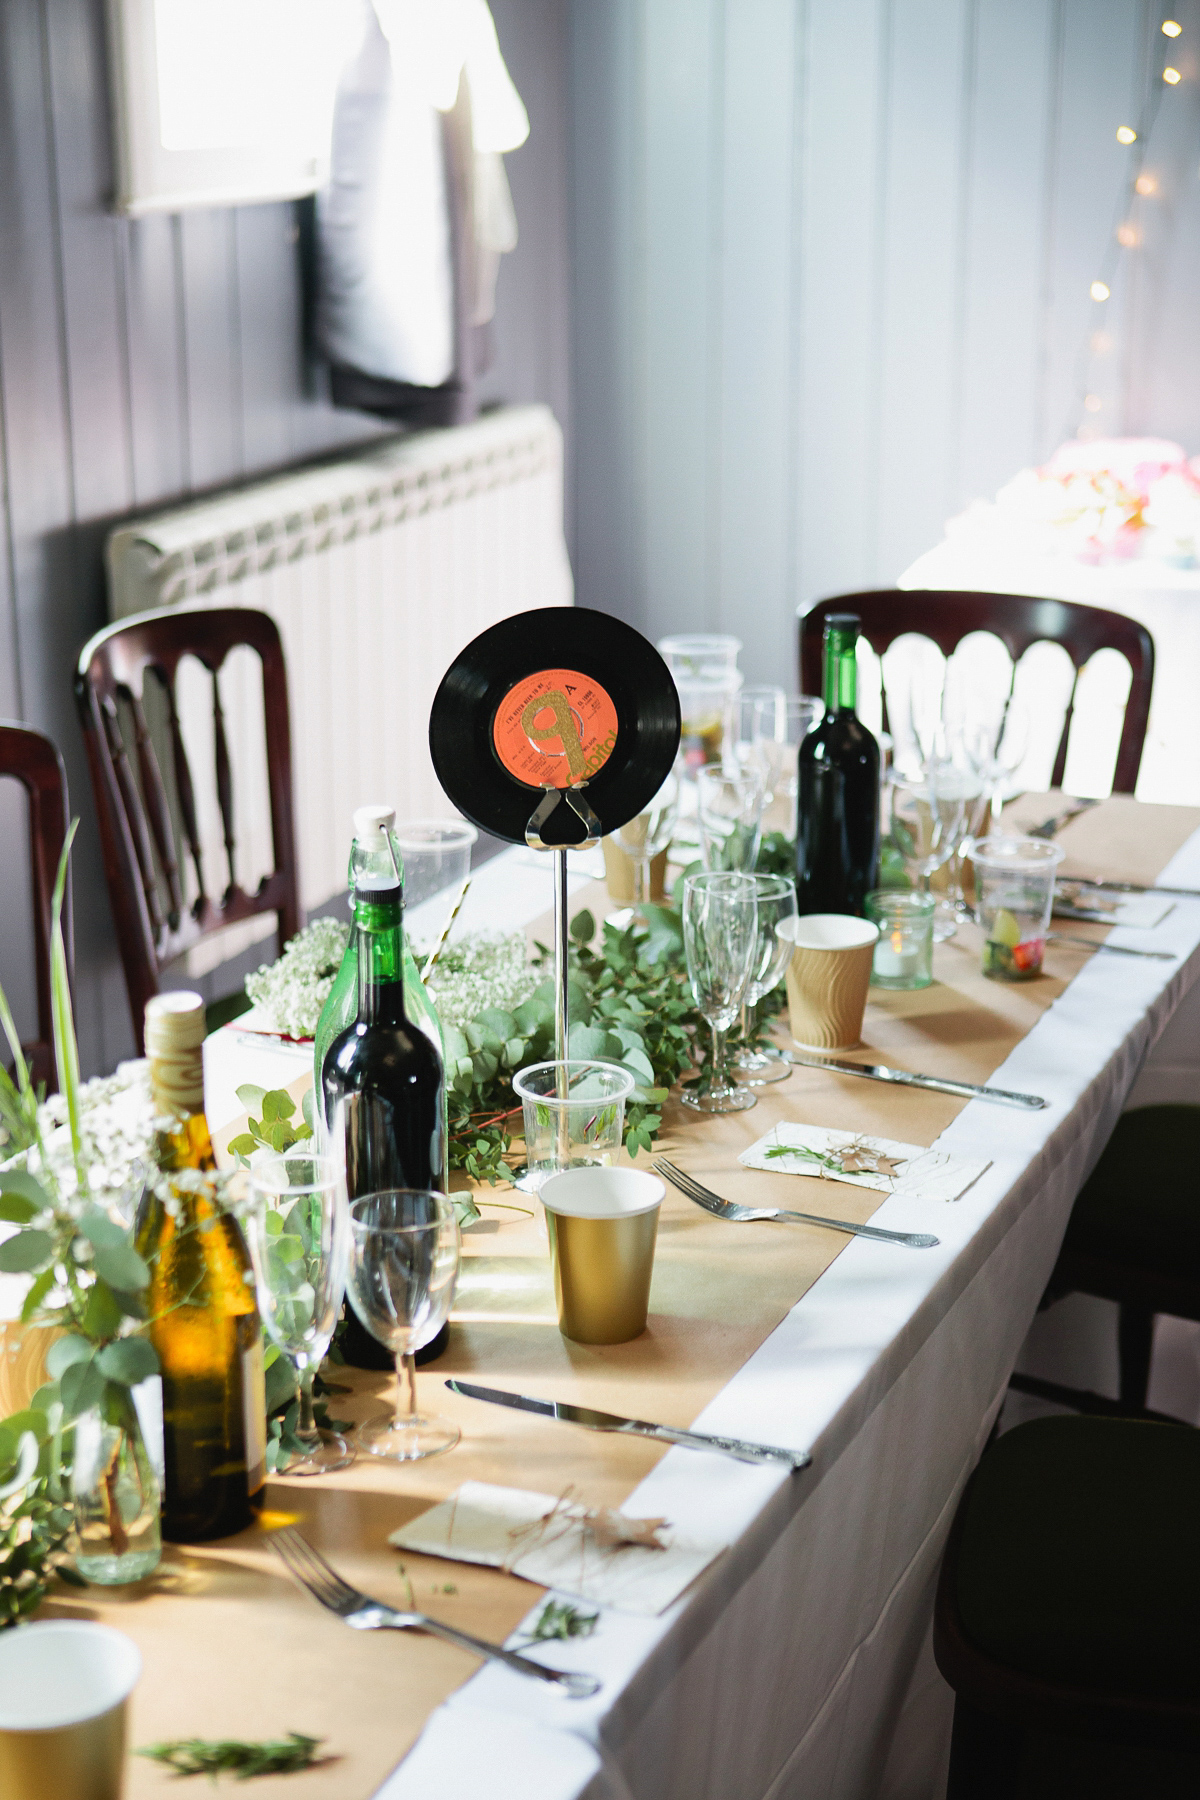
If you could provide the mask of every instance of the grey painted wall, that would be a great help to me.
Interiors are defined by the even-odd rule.
[[[1090,372],[1106,431],[1163,433],[1200,452],[1200,89],[1200,5],[1186,0],[1173,10],[1185,29],[1170,51],[1186,79],[1165,94],[1149,163],[1159,191],[1138,208],[1145,242],[1123,265],[1103,321],[1088,295],[1112,232],[1127,156],[1114,131],[1136,118],[1159,52],[1161,8],[1137,0],[573,0],[572,21],[576,577],[579,602],[613,609],[649,632],[719,628],[743,637],[748,679],[788,681],[793,670],[795,605],[814,596],[891,582],[972,496],[988,496],[1021,466],[1044,459],[1073,425],[1079,350],[1088,332],[1105,323],[1115,346]]]
[[[373,421],[328,407],[319,373],[302,359],[295,208],[285,203],[123,222],[106,211],[112,180],[101,0],[0,0],[0,716],[32,722],[55,737],[66,756],[74,808],[83,819],[76,855],[77,1008],[85,1072],[108,1069],[133,1046],[128,1009],[115,951],[71,686],[75,653],[106,616],[100,551],[111,523],[133,512],[307,458],[375,433]],[[508,159],[522,242],[501,273],[496,326],[498,360],[484,390],[486,399],[546,399],[565,422],[569,416],[567,314],[566,18],[561,0],[493,0],[501,44],[534,123],[530,141]],[[23,810],[9,782],[0,784],[0,975],[25,1030],[33,1023]]]

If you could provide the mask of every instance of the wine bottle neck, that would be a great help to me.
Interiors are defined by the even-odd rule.
[[[355,906],[358,973],[358,1018],[361,1023],[404,1023],[402,905],[399,887],[391,887],[372,893],[360,887],[356,891]]]
[[[825,646],[824,681],[824,700],[827,710],[834,712],[855,712],[857,667],[856,654],[856,633],[829,632]]]

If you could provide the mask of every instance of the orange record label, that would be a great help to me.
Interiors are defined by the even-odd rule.
[[[493,720],[493,743],[502,766],[528,787],[569,787],[595,775],[608,759],[616,743],[618,727],[616,708],[606,690],[595,680],[574,670],[544,670],[519,681],[502,700]]]

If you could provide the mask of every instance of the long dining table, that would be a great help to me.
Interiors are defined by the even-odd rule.
[[[262,1524],[222,1545],[172,1550],[146,1592],[87,1598],[91,1611],[131,1631],[147,1656],[134,1714],[135,1741],[196,1734],[258,1736],[293,1728],[323,1736],[335,1761],[260,1790],[327,1800],[530,1800],[911,1800],[940,1792],[953,1701],[932,1660],[930,1629],[938,1562],[957,1500],[1004,1400],[1008,1377],[1046,1285],[1072,1204],[1154,1043],[1200,976],[1200,899],[1179,898],[1154,931],[1062,929],[1171,955],[1159,961],[1050,945],[1042,978],[1014,986],[984,980],[973,927],[936,949],[934,987],[914,994],[871,992],[858,1057],[1043,1096],[1044,1109],[1022,1110],[798,1067],[745,1114],[703,1120],[668,1107],[660,1147],[719,1192],[936,1235],[938,1247],[919,1251],[803,1226],[726,1224],[670,1191],[663,1207],[648,1333],[629,1345],[569,1345],[556,1329],[545,1239],[513,1190],[482,1191],[482,1222],[467,1232],[449,1351],[419,1377],[424,1401],[455,1417],[464,1437],[451,1453],[407,1468],[362,1455],[350,1470],[311,1483],[273,1479]],[[389,1550],[386,1536],[471,1478],[622,1507],[723,1547],[714,1562],[665,1612],[652,1616],[603,1607],[593,1635],[535,1645],[542,1660],[600,1677],[595,1698],[574,1701],[423,1635],[352,1633],[290,1585],[268,1546],[272,1527],[294,1520],[351,1581],[394,1605],[407,1599],[480,1636],[523,1643],[545,1592],[508,1572]],[[953,1204],[741,1168],[737,1154],[784,1119],[886,1136],[986,1162],[984,1174]],[[1060,832],[1068,870],[1200,889],[1200,812],[1112,798]],[[446,1375],[812,1452],[800,1473],[581,1430],[455,1397],[442,1386]],[[210,1039],[205,1064],[210,1121],[220,1142],[240,1127],[239,1082],[304,1089],[306,1051],[256,1039],[235,1023]],[[549,873],[530,852],[508,851],[478,871],[461,926],[544,931]],[[387,1377],[351,1372],[332,1409],[357,1421],[385,1404]],[[162,1771],[142,1762],[131,1775],[130,1800],[166,1791]],[[1029,823],[1055,811],[1057,796],[1028,796],[1012,817]],[[575,876],[571,906],[603,906],[603,890]]]

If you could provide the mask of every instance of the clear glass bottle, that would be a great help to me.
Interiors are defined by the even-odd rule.
[[[262,1339],[249,1256],[237,1220],[218,1206],[204,1176],[216,1168],[204,1107],[203,1076],[204,1004],[199,995],[179,992],[158,995],[146,1005],[145,1041],[156,1108],[163,1122],[154,1145],[158,1168],[168,1177],[169,1199],[161,1198],[148,1183],[138,1214],[135,1245],[152,1270],[147,1292],[148,1330],[162,1369],[165,1477],[162,1520],[163,1538],[173,1542],[204,1541],[233,1534],[251,1523],[261,1502],[265,1479],[266,1423]]]
[[[71,1484],[78,1546],[74,1558],[78,1573],[91,1583],[110,1586],[140,1580],[153,1571],[161,1558],[160,1487],[142,1432],[132,1393],[129,1389],[109,1382],[102,1402],[80,1416],[74,1424]]]

